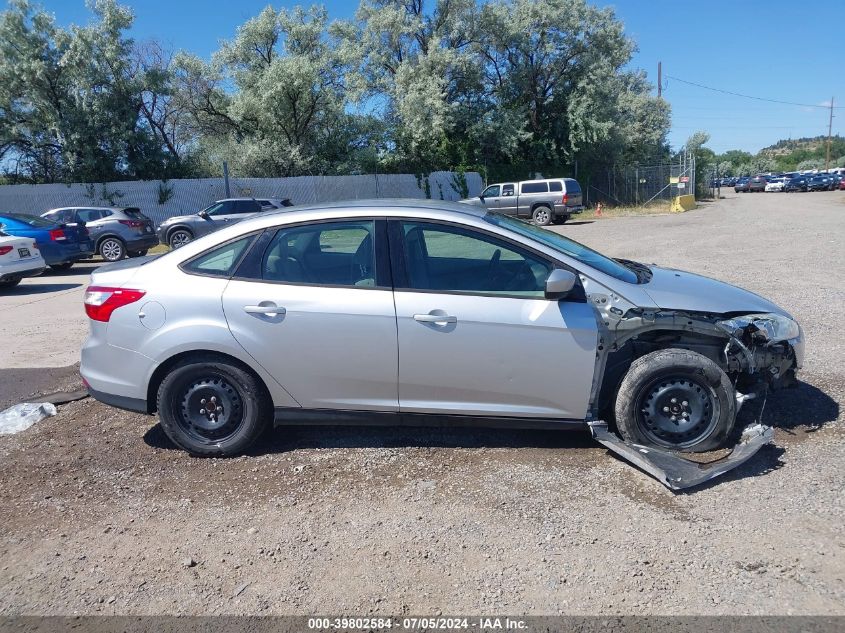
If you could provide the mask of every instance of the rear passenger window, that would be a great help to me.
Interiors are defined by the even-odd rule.
[[[535,193],[548,192],[548,182],[528,182],[521,185],[521,193],[525,194],[530,193]]]
[[[238,263],[255,236],[251,235],[235,241],[224,244],[194,258],[182,266],[185,271],[204,275],[224,277],[230,277]]]
[[[277,232],[264,255],[262,263],[262,278],[267,281],[302,284],[360,287],[372,287],[376,285],[375,272],[374,221],[347,221],[322,223],[281,229]]]
[[[77,212],[77,219],[87,223],[96,221],[105,216],[102,211],[95,209],[79,209]]]
[[[548,183],[550,193],[551,192],[562,192],[563,188],[562,187],[562,183],[559,181],[552,181]]]
[[[513,196],[515,191],[514,184],[506,184],[502,186],[502,191],[501,196],[506,197]]]

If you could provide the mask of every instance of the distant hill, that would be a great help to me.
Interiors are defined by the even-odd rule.
[[[819,150],[824,151],[827,140],[827,136],[818,136],[793,139],[780,140],[774,144],[760,150],[759,155],[774,157],[783,156],[790,154],[798,150],[802,150],[808,154],[817,154]],[[835,148],[845,143],[845,137],[836,135],[832,137],[832,144]]]

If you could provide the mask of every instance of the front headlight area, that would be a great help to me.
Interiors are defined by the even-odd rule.
[[[803,332],[795,320],[785,315],[772,313],[758,313],[739,316],[716,322],[717,327],[729,334],[730,340],[724,351],[726,362],[731,360],[741,373],[750,376],[764,377],[772,388],[781,388],[794,383],[796,370],[802,366],[804,350]]]

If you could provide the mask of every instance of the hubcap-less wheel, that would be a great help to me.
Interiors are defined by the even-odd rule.
[[[694,444],[711,433],[717,422],[710,391],[694,379],[686,377],[667,377],[652,382],[642,390],[638,403],[638,423],[640,430],[653,444],[673,448],[684,448]]]
[[[174,249],[178,248],[191,241],[192,237],[190,233],[184,230],[177,230],[172,233],[169,240],[170,246]]]
[[[208,376],[190,383],[184,390],[181,401],[181,411],[177,421],[183,431],[195,439],[205,443],[214,443],[226,440],[236,432],[243,419],[243,406],[242,399],[237,389],[224,378],[217,376]]]
[[[106,260],[111,262],[121,260],[124,256],[125,251],[123,245],[119,240],[113,239],[107,239],[101,244],[100,251],[101,256]]]

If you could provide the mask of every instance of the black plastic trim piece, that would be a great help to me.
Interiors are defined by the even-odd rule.
[[[121,409],[129,411],[147,414],[148,412],[147,401],[144,399],[138,399],[107,393],[92,389],[89,386],[88,393],[97,400],[105,404]]]
[[[471,415],[390,411],[341,410],[283,407],[274,409],[274,425],[329,425],[380,426],[467,427],[525,429],[553,429],[570,430],[588,428],[585,420],[557,418],[544,418]]]

